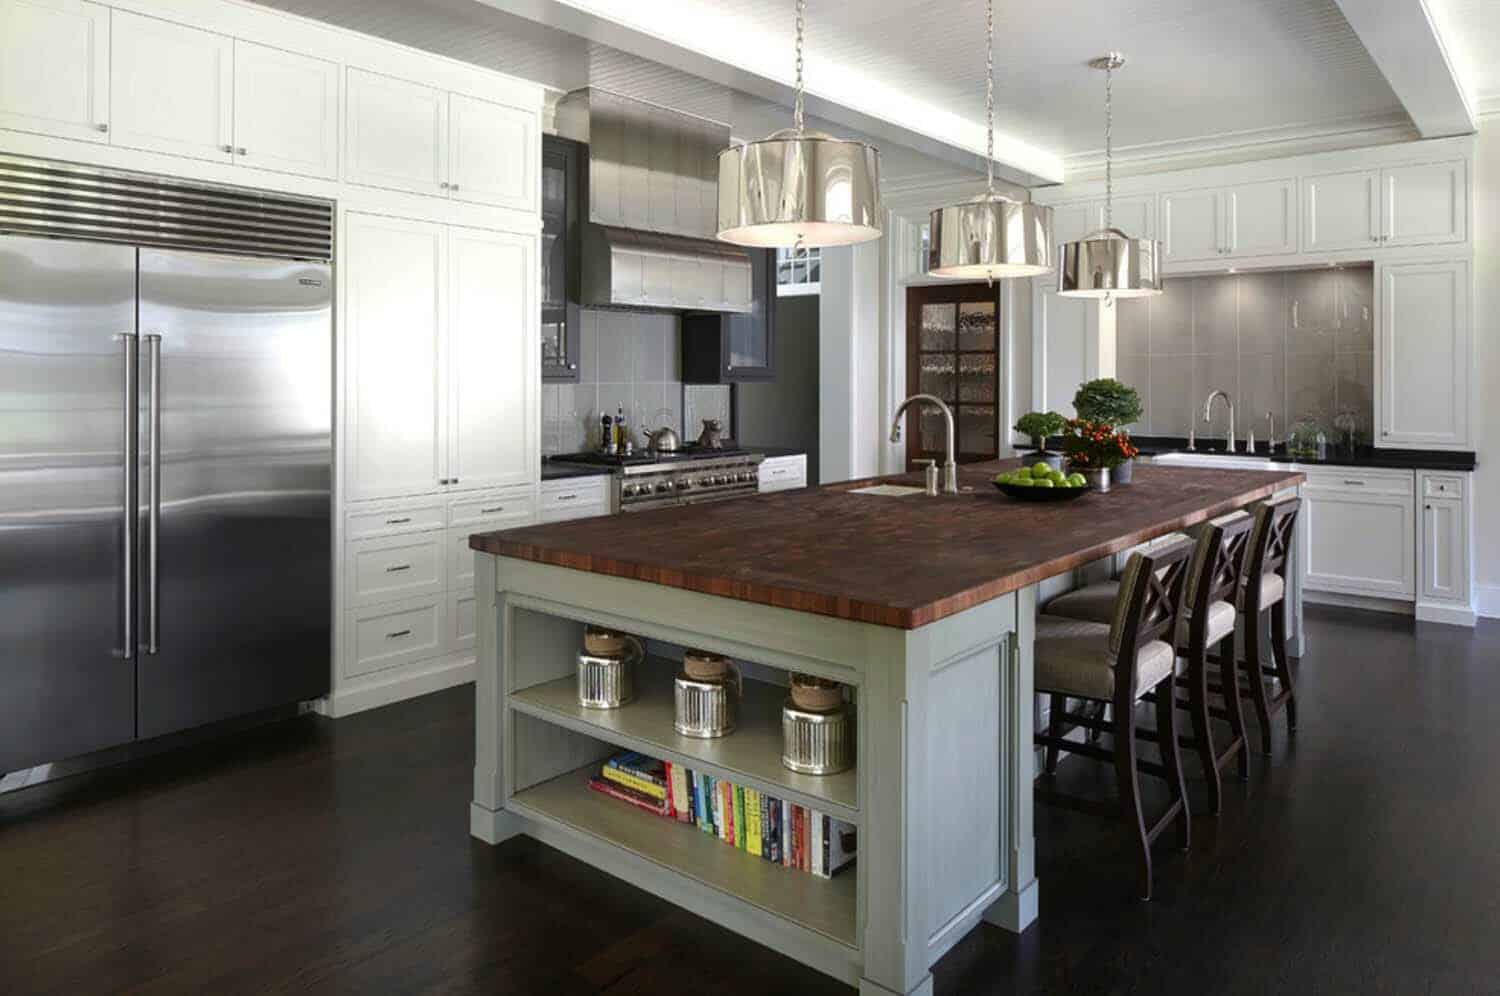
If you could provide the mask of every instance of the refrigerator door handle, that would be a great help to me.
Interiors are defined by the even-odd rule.
[[[123,397],[122,403],[124,442],[123,476],[124,506],[122,571],[123,659],[133,660],[137,653],[135,628],[137,611],[136,572],[138,549],[139,510],[138,481],[138,420],[137,395],[139,338],[135,333],[119,333],[113,338],[123,344],[124,356]]]
[[[154,656],[158,651],[159,540],[161,495],[161,375],[160,351],[161,335],[147,334],[142,337],[147,346],[149,402],[148,431],[147,517],[146,558],[147,573],[146,588],[147,609],[146,628],[146,652]]]

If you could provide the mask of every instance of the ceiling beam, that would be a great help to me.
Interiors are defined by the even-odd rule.
[[[793,103],[792,52],[764,39],[733,37],[704,23],[711,13],[667,0],[479,0],[484,4],[788,107]],[[874,81],[859,78],[836,65],[809,64],[805,102],[808,115],[899,145],[965,169],[984,173],[985,131],[983,125],[958,116],[948,108],[925,104]],[[995,135],[996,178],[1025,187],[1063,182],[1064,172],[1062,157],[1004,134]]]
[[[1347,20],[1401,102],[1423,139],[1474,133],[1476,129],[1474,110],[1425,0],[1336,0]]]

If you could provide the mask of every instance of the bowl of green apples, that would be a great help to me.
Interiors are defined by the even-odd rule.
[[[1008,496],[1023,501],[1048,502],[1069,501],[1080,497],[1090,490],[1084,477],[1080,473],[1065,474],[1045,463],[1040,462],[999,474],[992,481],[995,487]]]

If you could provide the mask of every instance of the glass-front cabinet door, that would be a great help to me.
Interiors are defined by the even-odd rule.
[[[540,273],[541,277],[541,336],[543,380],[547,382],[575,382],[579,381],[580,345],[579,295],[580,195],[579,174],[582,150],[576,142],[547,135],[543,140]]]
[[[925,393],[943,400],[954,413],[957,459],[962,463],[992,460],[998,456],[999,287],[976,283],[908,289],[908,394]],[[937,405],[923,404],[908,409],[907,462],[925,458],[944,459],[946,444],[946,421]]]

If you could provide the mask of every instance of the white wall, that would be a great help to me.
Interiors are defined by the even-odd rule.
[[[1500,618],[1500,114],[1481,120],[1474,185],[1475,197],[1475,334],[1478,347],[1480,419],[1478,465],[1475,484],[1475,575],[1480,613]]]

